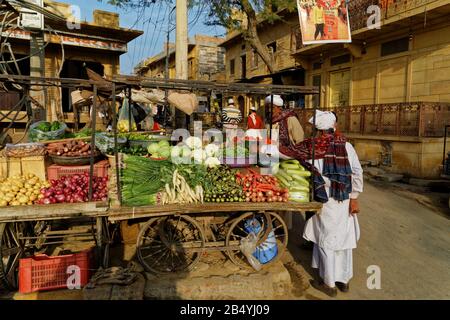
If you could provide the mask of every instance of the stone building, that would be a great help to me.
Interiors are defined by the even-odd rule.
[[[352,44],[333,43],[302,46],[297,12],[281,11],[282,20],[269,24],[262,20],[259,32],[262,41],[273,53],[276,69],[274,74],[268,74],[267,69],[244,42],[240,33],[231,33],[222,44],[226,49],[226,72],[228,81],[281,82],[285,84],[312,85],[320,87],[320,95],[308,97],[285,97],[288,104],[296,109],[308,133],[309,128],[306,122],[314,105],[323,109],[332,109],[337,112],[340,127],[353,142],[361,159],[380,164],[393,171],[417,177],[434,178],[439,177],[442,160],[444,127],[450,123],[450,0],[408,0],[404,1],[382,0],[357,0],[349,2],[349,12],[352,35]],[[371,29],[367,27],[368,15],[365,10],[372,4],[378,5],[381,10],[381,29]],[[261,97],[238,97],[247,111],[250,103],[261,104]]]
[[[217,46],[224,40],[220,38],[203,35],[196,35],[188,40],[188,79],[194,80],[217,81],[224,81],[224,74],[225,64],[224,60],[225,52],[224,48]],[[165,78],[165,74],[167,51],[165,43],[162,52],[141,62],[135,69],[135,73],[140,76]],[[169,78],[175,78],[175,45],[169,42]]]
[[[38,75],[52,78],[75,78],[88,79],[84,66],[107,78],[111,78],[120,73],[120,56],[128,51],[127,44],[142,34],[140,31],[121,28],[119,14],[96,10],[93,13],[93,22],[81,21],[78,29],[65,22],[60,22],[45,18],[45,27],[39,46],[44,46],[44,49],[38,49],[42,54],[42,66],[31,66],[30,58],[27,58],[33,50],[31,43],[31,31],[27,31],[17,28],[8,34],[11,48],[19,66],[21,75]],[[66,88],[60,89],[56,87],[43,87],[38,93],[37,100],[46,108],[43,117],[54,121],[56,110],[63,111],[64,121],[70,125],[74,121],[70,92],[75,89]],[[69,4],[44,0],[44,8],[70,21],[72,17],[72,12]],[[16,92],[0,92],[0,110],[8,110],[20,100],[20,94]],[[16,134],[23,132],[27,118],[20,115],[14,130]],[[86,112],[81,115],[81,122],[86,123],[89,114]],[[4,53],[3,57],[8,59],[9,53]],[[6,36],[5,32],[1,35],[3,40]]]

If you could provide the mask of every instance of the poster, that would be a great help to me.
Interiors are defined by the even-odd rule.
[[[348,7],[345,0],[297,0],[298,11],[303,45],[310,44],[335,43],[346,43],[351,42],[351,35],[348,11]]]

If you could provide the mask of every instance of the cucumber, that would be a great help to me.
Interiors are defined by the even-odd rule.
[[[285,186],[288,187],[290,185],[288,181],[283,177],[279,175],[276,175],[277,179]]]
[[[291,201],[304,203],[309,202],[309,193],[305,192],[290,192],[289,196],[289,200]]]
[[[290,184],[293,186],[302,186],[309,187],[310,183],[304,178],[302,177],[298,177],[298,179],[293,180]]]
[[[300,165],[300,162],[298,160],[294,159],[289,159],[291,160],[286,160],[282,163],[294,164],[296,165]]]
[[[305,171],[305,169],[304,167],[300,165],[300,164],[296,159],[297,163],[293,163],[287,162],[291,160],[289,160],[281,163],[281,168],[287,170],[294,170]]]
[[[285,162],[282,162],[280,165],[281,168],[284,169],[288,170],[289,169],[295,169],[293,170],[297,169],[297,170],[299,169],[299,165],[298,164],[294,164]]]
[[[292,181],[293,179],[285,170],[281,169],[278,171],[278,175],[282,176],[282,177],[288,181]]]
[[[303,186],[292,186],[291,184],[291,187],[289,189],[290,192],[310,192],[309,187]]]
[[[295,180],[295,175],[302,177],[309,177],[311,176],[311,172],[307,171],[295,170],[289,169],[288,171],[287,169],[287,174],[288,174],[294,178]]]

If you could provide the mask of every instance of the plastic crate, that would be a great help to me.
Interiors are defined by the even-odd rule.
[[[35,256],[30,258],[20,259],[19,264],[19,293],[29,293],[38,291],[53,290],[57,289],[68,288],[67,281],[74,274],[68,273],[68,266],[78,266],[80,269],[80,287],[84,286],[88,283],[91,272],[92,249],[78,253],[67,255],[50,257],[44,254]]]
[[[70,166],[50,165],[47,170],[47,176],[48,180],[56,180],[63,176],[69,176],[77,174],[82,174],[86,172],[89,173],[90,171],[90,165],[80,166]],[[107,160],[102,160],[94,165],[94,176],[99,177],[107,177],[108,173],[109,161]]]

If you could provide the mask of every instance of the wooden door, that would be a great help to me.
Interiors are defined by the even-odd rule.
[[[350,101],[349,102],[350,84],[350,70],[346,70],[344,71],[339,71],[330,73],[330,107],[348,106]]]

